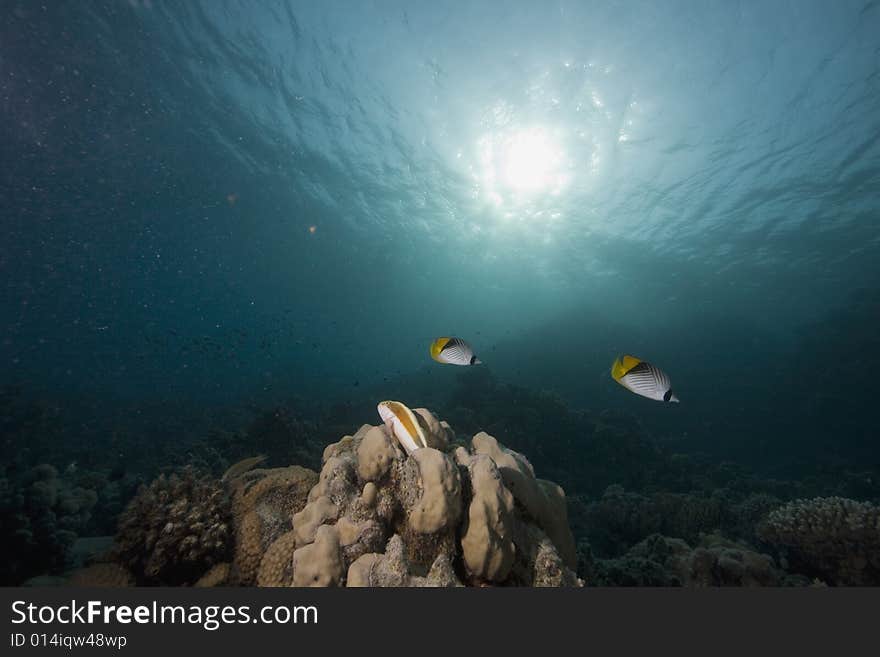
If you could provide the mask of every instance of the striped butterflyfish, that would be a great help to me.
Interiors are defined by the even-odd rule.
[[[436,361],[442,363],[465,366],[480,364],[483,362],[477,358],[469,344],[460,338],[450,337],[440,337],[433,341],[430,346],[430,353],[432,358]]]
[[[417,449],[428,446],[425,435],[414,413],[403,403],[396,401],[381,401],[377,407],[378,413],[392,434],[398,441],[409,455]]]
[[[629,390],[637,394],[654,400],[668,402],[680,402],[671,389],[671,382],[667,374],[655,366],[630,355],[624,355],[617,358],[612,366],[611,372],[613,379]]]

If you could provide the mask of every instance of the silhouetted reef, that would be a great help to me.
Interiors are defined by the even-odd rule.
[[[847,463],[815,470],[798,479],[770,479],[733,462],[718,462],[698,453],[677,453],[670,441],[658,441],[638,419],[615,410],[591,411],[571,408],[551,393],[502,384],[486,369],[460,373],[445,394],[433,393],[425,419],[443,439],[431,464],[405,454],[392,443],[377,449],[388,470],[376,479],[364,475],[363,442],[382,442],[364,421],[374,420],[376,391],[366,391],[361,398],[321,404],[298,400],[213,414],[203,410],[162,419],[163,433],[153,433],[155,422],[125,425],[120,415],[91,421],[82,431],[58,407],[27,399],[21,390],[6,390],[2,397],[4,446],[13,457],[2,466],[0,518],[5,536],[2,581],[9,584],[58,582],[82,583],[196,585],[220,584],[523,585],[585,583],[589,585],[855,585],[880,583],[876,561],[880,488],[876,466]],[[446,515],[425,528],[412,518],[427,487],[434,486]],[[508,456],[542,501],[527,503],[505,474]],[[489,517],[507,518],[507,526],[474,530]],[[112,546],[86,538],[115,535]],[[827,521],[804,521],[812,513]],[[498,449],[485,447],[489,436]]]

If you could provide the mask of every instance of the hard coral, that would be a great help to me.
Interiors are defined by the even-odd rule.
[[[292,516],[304,508],[309,491],[317,481],[316,472],[299,466],[290,466],[285,468],[251,470],[228,482],[233,492],[232,505],[233,520],[236,528],[234,554],[230,576],[231,583],[242,585],[251,585],[255,583],[262,559],[266,551],[278,538],[292,529]]]
[[[227,562],[222,562],[215,565],[200,578],[194,585],[196,588],[207,588],[221,586],[225,585],[228,580],[231,565]]]
[[[73,572],[68,580],[68,585],[78,587],[119,588],[134,586],[134,579],[129,571],[117,564],[112,563],[96,563]]]
[[[498,444],[497,439],[481,431],[471,440],[475,454],[486,454],[496,463],[505,485],[511,492],[526,514],[544,530],[554,542],[568,566],[574,568],[576,564],[576,555],[574,541],[568,526],[563,490],[551,482],[546,482],[535,478],[534,469],[525,457]]]
[[[415,451],[408,457],[381,427],[363,426],[357,433],[327,447],[319,480],[309,494],[309,504],[293,517],[293,535],[297,549],[287,566],[293,567],[289,581],[299,585],[405,586],[474,584],[539,585],[577,585],[573,539],[567,523],[564,493],[557,485],[536,479],[525,457],[503,447],[490,435],[481,433],[473,438],[470,451],[461,445],[452,451],[454,432],[425,409],[415,409],[430,446]]]
[[[429,445],[407,455],[383,428],[367,425],[324,448],[320,475],[299,466],[254,470],[255,459],[231,467],[223,481],[199,476],[191,468],[169,478],[161,477],[141,490],[122,518],[115,553],[116,562],[132,571],[138,583],[283,586],[447,586],[474,585],[581,586],[574,572],[575,555],[562,488],[537,478],[525,457],[500,445],[494,437],[480,432],[469,447],[456,443],[454,431],[423,408],[414,410]]]
[[[788,563],[790,570],[835,585],[880,585],[880,507],[839,497],[828,497],[795,501],[770,513],[759,529],[759,536],[765,541],[777,547]]]
[[[273,587],[290,586],[292,582],[292,573],[293,561],[292,556],[295,550],[296,542],[296,535],[292,530],[282,535],[271,544],[262,557],[256,579],[257,586],[264,587]]]
[[[130,570],[139,584],[181,585],[193,583],[216,563],[226,560],[231,544],[231,523],[229,495],[219,480],[200,475],[192,468],[185,468],[181,472],[167,477],[163,475],[141,489],[120,517],[115,549],[115,560]]]
[[[413,574],[413,566],[407,561],[405,546],[400,536],[395,535],[388,542],[383,554],[372,553],[364,554],[352,563],[348,570],[346,586],[351,587],[455,587],[462,586],[447,555],[438,555],[424,576]]]
[[[513,540],[515,516],[513,496],[503,483],[501,475],[494,461],[486,455],[480,455],[469,458],[465,452],[463,459],[468,465],[472,494],[467,518],[462,531],[461,543],[464,562],[468,570],[476,576],[487,581],[503,581],[509,573],[516,552]]]

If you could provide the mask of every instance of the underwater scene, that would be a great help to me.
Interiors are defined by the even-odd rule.
[[[0,5],[0,438],[0,584],[10,586],[880,586],[880,3],[876,0],[437,1],[127,0],[59,1],[1,0]]]

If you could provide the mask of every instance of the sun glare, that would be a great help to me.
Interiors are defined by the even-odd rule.
[[[540,129],[515,134],[509,141],[502,161],[504,182],[513,189],[525,192],[536,192],[547,188],[552,182],[559,163],[560,155],[558,147]]]
[[[545,193],[558,194],[569,179],[565,169],[565,155],[558,141],[550,131],[539,126],[508,133],[494,133],[483,137],[478,143],[479,162],[481,170],[477,176],[485,198],[497,206],[506,205],[508,201],[526,200]]]

